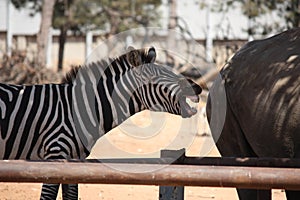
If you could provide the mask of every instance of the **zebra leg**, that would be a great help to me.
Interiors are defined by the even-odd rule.
[[[56,200],[60,184],[43,184],[41,193],[40,200]]]
[[[77,200],[78,198],[78,184],[62,184],[62,190],[63,200]]]

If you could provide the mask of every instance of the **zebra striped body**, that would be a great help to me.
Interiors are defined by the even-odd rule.
[[[150,50],[133,50],[113,60],[97,62],[75,70],[67,77],[64,84],[56,84],[25,86],[20,86],[0,84],[0,146],[0,159],[29,159],[34,160],[80,158],[84,158],[88,156],[91,149],[99,137],[112,129],[134,114],[145,109],[168,112],[188,117],[195,114],[195,110],[185,103],[185,99],[200,94],[201,90],[199,86],[185,81],[180,77],[161,66],[152,64],[155,58],[155,51],[152,47]],[[41,199],[55,199],[59,184],[43,185]],[[77,185],[63,185],[63,199],[77,199]]]
[[[0,157],[4,159],[24,159],[37,160],[58,158],[85,158],[88,152],[81,143],[80,139],[76,133],[71,111],[70,101],[72,93],[72,88],[67,85],[46,85],[18,86],[6,85],[0,83],[0,111],[1,115],[0,126],[0,131],[1,135],[0,142],[1,147],[0,152]]]

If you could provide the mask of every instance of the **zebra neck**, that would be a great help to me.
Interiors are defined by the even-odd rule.
[[[105,88],[110,88],[110,91],[108,91],[103,87],[102,83],[98,83],[98,91],[100,99],[101,106],[99,108],[99,113],[104,115],[99,117],[101,123],[101,117],[103,120],[103,125],[101,125],[106,133],[120,124],[133,115],[145,109],[142,103],[141,98],[138,91],[138,86],[137,82],[130,72],[129,72],[118,80],[114,82],[107,81],[107,87]],[[108,93],[110,95],[104,95]],[[105,93],[102,91],[106,91]],[[111,85],[108,84],[111,83]]]
[[[107,76],[103,75],[98,81],[82,81],[79,79],[71,85],[72,89],[72,108],[75,125],[80,138],[84,145],[89,149],[91,149],[97,140],[102,136],[117,126],[136,113],[145,109],[143,105],[138,91],[139,85],[135,75],[130,70],[121,76]]]

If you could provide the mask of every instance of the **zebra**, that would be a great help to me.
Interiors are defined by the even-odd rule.
[[[155,63],[156,54],[155,47],[138,49],[130,48],[126,53],[113,59],[103,60],[72,69],[66,76],[62,84],[27,85],[15,85],[0,83],[0,159],[9,159],[47,160],[58,159],[83,159],[88,156],[97,139],[136,113],[146,109],[161,112],[167,112],[187,118],[196,114],[197,110],[189,105],[187,101],[199,102],[199,95],[203,89],[194,82],[172,72],[164,66]],[[43,184],[41,195],[40,199],[56,199],[58,189],[60,184]],[[78,184],[62,184],[63,199],[78,199]]]

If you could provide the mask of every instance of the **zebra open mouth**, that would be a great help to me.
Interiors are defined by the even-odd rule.
[[[191,96],[184,96],[180,102],[182,113],[182,117],[185,118],[190,117],[196,114],[197,112],[197,108],[199,101],[199,96],[195,95]]]

